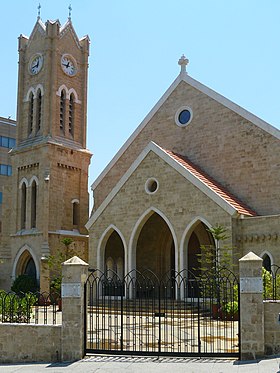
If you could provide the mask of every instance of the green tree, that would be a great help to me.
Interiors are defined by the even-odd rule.
[[[61,242],[64,246],[62,249],[58,249],[56,253],[48,257],[48,262],[47,262],[51,273],[50,280],[50,292],[54,291],[60,294],[61,293],[62,273],[62,263],[74,256],[76,254],[73,248],[71,248],[71,244],[74,242],[72,238],[65,238],[61,240]]]
[[[202,287],[201,292],[205,298],[209,297],[209,299],[215,299],[218,309],[222,310],[226,313],[232,314],[238,310],[238,285],[234,283],[234,276],[230,273],[235,271],[234,256],[234,249],[224,244],[224,241],[229,237],[227,233],[227,228],[219,224],[206,230],[213,236],[215,243],[214,245],[201,245],[200,250],[202,251],[198,254],[198,261],[200,264],[201,276],[203,280],[201,283]],[[230,284],[232,279],[234,285]]]

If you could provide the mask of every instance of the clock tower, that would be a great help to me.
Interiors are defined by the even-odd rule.
[[[9,206],[4,210],[2,251],[1,255],[12,280],[22,274],[29,274],[38,280],[41,290],[48,290],[48,270],[45,258],[63,248],[61,240],[66,237],[72,239],[72,247],[79,256],[87,261],[88,239],[85,223],[88,219],[88,171],[91,155],[86,148],[87,106],[87,87],[89,44],[88,36],[78,39],[70,18],[62,27],[58,20],[44,23],[39,17],[29,38],[23,35],[19,36],[19,62],[17,116],[17,136],[16,147],[11,151],[12,169],[11,184],[6,193],[6,200]]]

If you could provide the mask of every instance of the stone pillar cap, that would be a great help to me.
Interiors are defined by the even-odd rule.
[[[261,260],[263,259],[258,256],[253,252],[249,252],[249,253],[245,255],[245,256],[238,260],[241,261],[263,261]]]
[[[73,256],[73,257],[62,263],[62,265],[84,265],[88,266],[88,263],[87,263],[78,257],[77,256]]]

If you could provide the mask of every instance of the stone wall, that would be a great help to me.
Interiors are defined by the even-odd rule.
[[[48,361],[52,362],[61,360],[61,325],[41,325],[19,324],[0,324],[0,362],[3,363],[26,362],[33,362]]]
[[[85,347],[84,342],[84,284],[87,278],[88,268],[88,264],[77,257],[74,257],[63,263],[62,274],[63,272],[62,293],[62,325],[44,325],[0,323],[0,363],[37,362],[41,362],[72,361],[80,359],[84,356]]]
[[[103,269],[102,261],[104,257],[104,250],[107,237],[103,235],[109,227],[114,225],[122,237],[125,249],[125,262],[131,264],[131,267],[126,267],[127,272],[134,267],[129,259],[133,257],[136,245],[137,237],[144,223],[151,214],[149,212],[152,206],[153,211],[158,211],[169,221],[170,227],[174,233],[173,237],[177,261],[174,268],[182,269],[187,267],[186,258],[183,257],[187,251],[185,246],[186,244],[185,233],[189,225],[194,224],[196,219],[203,219],[213,226],[222,222],[231,234],[232,218],[228,213],[159,157],[151,151],[145,158],[118,192],[90,228],[89,257],[90,267]],[[145,188],[145,183],[151,177],[155,177],[159,185],[157,192],[151,195],[146,193]],[[227,243],[230,247],[232,243],[229,238]],[[136,232],[135,229],[140,219],[140,222]],[[193,227],[189,227],[190,232]],[[144,216],[146,212],[148,216]]]
[[[280,181],[278,168],[280,143],[278,139],[270,134],[190,85],[182,81],[170,95],[117,161],[115,165],[109,170],[94,191],[95,209],[99,206],[118,181],[149,142],[153,141],[163,148],[188,156],[191,161],[198,165],[213,178],[221,183],[231,192],[244,201],[260,215],[274,214],[279,212],[279,201],[277,193],[277,187]],[[186,104],[193,110],[193,118],[190,124],[183,128],[175,125],[175,115],[178,109]]]
[[[268,355],[274,355],[280,353],[280,324],[279,320],[280,308],[280,301],[264,301],[264,322],[265,354]]]

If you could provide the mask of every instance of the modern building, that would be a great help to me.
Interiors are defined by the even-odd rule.
[[[6,185],[8,185],[12,171],[11,161],[8,153],[15,146],[16,140],[16,122],[10,118],[6,118],[0,117],[0,233],[2,230],[2,214],[3,194],[3,190]]]

